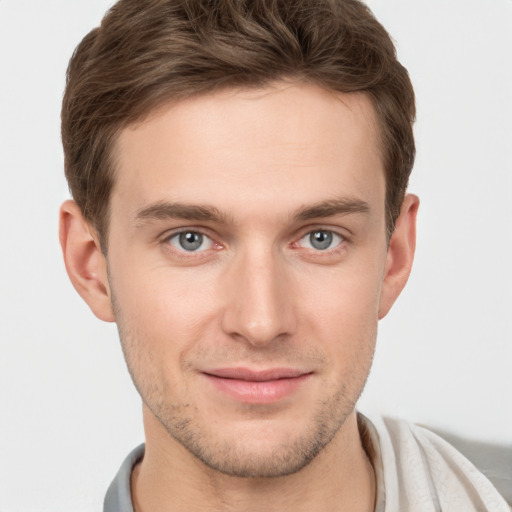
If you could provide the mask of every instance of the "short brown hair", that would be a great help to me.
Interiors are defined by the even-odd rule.
[[[65,170],[71,193],[87,219],[97,230],[103,250],[107,248],[109,200],[115,177],[115,163],[112,150],[120,130],[145,116],[164,103],[229,87],[261,87],[281,79],[294,79],[309,82],[331,90],[346,93],[363,91],[371,98],[377,114],[386,179],[386,220],[388,235],[392,233],[404,196],[415,155],[412,126],[415,115],[414,93],[407,71],[397,60],[394,46],[387,32],[364,4],[357,0],[119,0],[106,14],[99,27],[92,30],[77,47],[69,64],[62,110],[62,136],[65,158]]]

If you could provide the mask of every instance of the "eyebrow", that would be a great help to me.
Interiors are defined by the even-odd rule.
[[[332,217],[338,215],[343,215],[359,213],[368,214],[371,208],[368,203],[358,199],[346,198],[323,201],[310,206],[301,207],[294,213],[293,218],[298,222],[310,220],[316,218],[321,218]]]
[[[135,217],[137,222],[143,222],[149,220],[159,220],[174,219],[196,221],[209,221],[221,223],[227,223],[227,216],[216,208],[211,206],[191,205],[181,203],[159,202],[143,208],[138,211]]]
[[[196,221],[207,221],[226,224],[229,222],[229,216],[218,209],[212,206],[165,202],[159,202],[138,210],[135,217],[138,224],[143,223],[149,220],[163,220],[170,219]],[[292,215],[292,219],[296,222],[302,222],[317,218],[323,218],[358,213],[367,213],[371,210],[369,204],[361,200],[349,198],[343,198],[323,201],[309,206],[304,206],[297,209]]]

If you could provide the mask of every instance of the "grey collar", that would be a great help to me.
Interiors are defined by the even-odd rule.
[[[134,512],[131,496],[131,490],[130,483],[132,470],[136,463],[144,457],[145,445],[141,444],[129,454],[122,464],[116,476],[110,485],[105,496],[103,512]]]

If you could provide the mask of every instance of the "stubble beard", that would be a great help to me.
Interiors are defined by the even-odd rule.
[[[162,394],[150,392],[151,384],[142,382],[137,378],[139,374],[127,358],[128,368],[135,385],[145,404],[170,436],[207,467],[226,475],[243,478],[273,478],[286,476],[298,472],[312,462],[322,450],[332,441],[354,409],[355,405],[364,386],[364,381],[360,387],[360,392],[349,398],[344,386],[320,403],[313,412],[309,427],[302,432],[289,432],[284,442],[258,446],[251,442],[245,443],[243,438],[234,435],[229,439],[211,432],[203,423],[199,423],[195,415],[196,407],[188,403],[165,403]]]
[[[286,476],[298,472],[312,462],[323,449],[332,441],[354,409],[356,403],[364,388],[372,361],[374,344],[370,344],[368,352],[360,354],[357,361],[358,370],[349,377],[349,381],[342,384],[323,400],[319,402],[311,414],[309,425],[302,433],[290,432],[285,437],[287,441],[277,444],[269,443],[265,446],[258,446],[251,442],[247,443],[237,435],[227,440],[209,431],[208,427],[198,421],[195,415],[197,407],[191,403],[181,402],[170,403],[166,401],[166,394],[158,384],[150,379],[151,369],[157,367],[148,344],[124,329],[119,321],[119,315],[115,314],[123,351],[130,375],[144,403],[170,436],[207,467],[226,475],[244,478],[274,478]]]
[[[307,466],[336,435],[355,406],[355,400],[349,401],[345,395],[345,389],[341,389],[318,406],[311,425],[306,432],[300,434],[290,433],[287,437],[287,441],[278,445],[256,446],[247,447],[239,437],[226,440],[214,439],[212,435],[200,427],[188,411],[189,405],[179,405],[169,406],[163,403],[151,404],[151,400],[144,402],[172,438],[209,468],[229,476],[244,478],[273,478],[286,476],[297,472]]]

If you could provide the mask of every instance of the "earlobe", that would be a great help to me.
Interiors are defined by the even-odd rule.
[[[78,206],[74,201],[68,200],[60,208],[60,224],[59,235],[66,269],[73,286],[89,306],[95,315],[102,320],[110,322],[115,321],[111,302],[107,271],[107,262],[101,250],[98,239],[92,227],[84,218]]]
[[[390,241],[387,256],[379,310],[379,319],[382,319],[389,311],[403,289],[409,277],[414,257],[416,242],[416,220],[419,203],[418,197],[412,194],[407,194],[402,205],[400,214],[396,223],[396,227]]]

